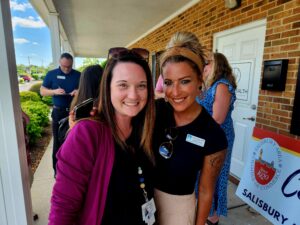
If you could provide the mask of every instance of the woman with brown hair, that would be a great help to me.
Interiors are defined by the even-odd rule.
[[[151,147],[154,115],[154,94],[150,69],[145,59],[134,51],[124,49],[115,53],[112,48],[108,63],[104,71],[100,87],[98,114],[94,119],[85,119],[78,121],[72,129],[57,155],[58,161],[56,182],[53,189],[49,219],[49,225],[71,225],[76,224],[93,225],[146,224],[153,224],[155,209],[153,201],[153,183],[151,173],[154,161]]]

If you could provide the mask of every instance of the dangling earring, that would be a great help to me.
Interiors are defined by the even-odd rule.
[[[168,102],[168,98],[165,96],[164,98],[165,102]]]

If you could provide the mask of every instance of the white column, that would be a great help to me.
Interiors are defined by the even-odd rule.
[[[1,73],[0,92],[0,225],[32,225],[31,200],[29,185],[28,169],[26,157],[26,153],[23,129],[19,99],[18,81],[16,73],[16,66],[14,49],[9,0],[0,0],[0,69]]]
[[[57,13],[50,13],[49,16],[49,25],[51,37],[52,56],[54,66],[57,67],[58,67],[59,63],[59,59],[61,54],[60,33],[59,28],[59,17],[58,19],[59,14]]]
[[[72,50],[68,40],[63,40],[62,42],[62,46],[63,52],[67,52],[71,54],[73,57],[74,55],[74,54]]]

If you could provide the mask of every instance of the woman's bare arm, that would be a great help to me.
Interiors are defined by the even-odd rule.
[[[220,83],[222,84],[218,84],[213,105],[213,112],[212,116],[214,119],[218,124],[222,124],[225,120],[229,110],[231,98],[232,94],[229,92],[228,87],[226,84]]]
[[[202,169],[200,173],[199,184],[199,190],[197,210],[197,216],[196,225],[204,225],[209,214],[209,213],[212,203],[213,196],[215,188],[215,185],[224,162],[226,154],[226,149],[207,156],[204,159],[203,165]]]

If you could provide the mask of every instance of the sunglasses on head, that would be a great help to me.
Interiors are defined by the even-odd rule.
[[[136,48],[128,49],[124,47],[113,47],[115,48],[110,48],[108,54],[108,59],[114,58],[118,58],[129,53],[133,53],[139,56],[147,62],[148,62],[149,56],[149,51],[147,49],[141,48]]]

